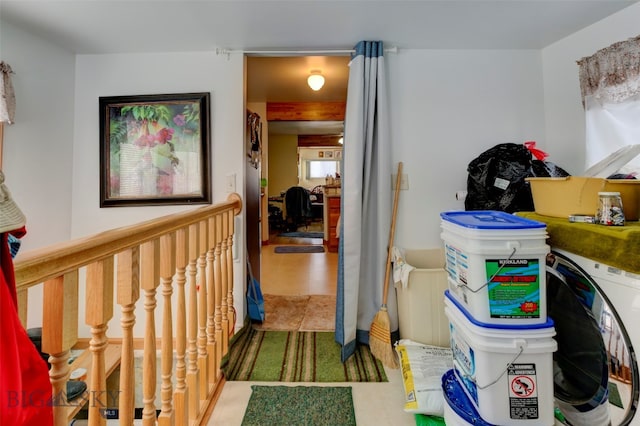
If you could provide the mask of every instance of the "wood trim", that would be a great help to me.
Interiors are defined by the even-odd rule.
[[[345,117],[346,106],[346,102],[341,101],[335,102],[271,102],[267,103],[267,121],[343,121]]]
[[[343,136],[341,135],[298,135],[298,147],[320,147],[331,146],[342,147],[338,140]]]
[[[207,399],[204,407],[201,407],[201,416],[197,424],[200,426],[205,426],[209,424],[209,420],[220,397],[223,389],[226,382],[226,379],[221,375],[219,379],[215,384]]]
[[[14,264],[14,272],[18,292],[47,280],[114,255],[126,249],[153,241],[163,235],[202,221],[231,209],[237,214],[242,210],[242,202],[239,196],[230,195],[225,202],[188,211],[177,213],[160,218],[99,233],[94,235],[54,244],[49,246],[31,250],[18,255]]]

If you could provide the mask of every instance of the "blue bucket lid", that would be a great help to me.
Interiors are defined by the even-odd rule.
[[[461,303],[452,296],[451,292],[448,288],[444,293],[446,299],[451,303],[457,307],[460,312],[464,315],[469,322],[479,327],[490,329],[503,330],[521,330],[544,329],[554,327],[554,322],[552,318],[548,317],[544,323],[530,324],[518,324],[508,323],[504,324],[492,323],[491,324],[479,321],[474,317],[471,314]]]
[[[446,372],[442,377],[442,386],[444,397],[450,408],[461,418],[471,425],[484,426],[493,426],[492,424],[485,421],[480,415],[462,388],[456,377],[453,369]]]
[[[491,230],[502,229],[512,230],[517,229],[537,229],[546,227],[545,223],[540,222],[517,216],[501,211],[481,210],[475,211],[453,211],[440,213],[441,219],[466,228]]]

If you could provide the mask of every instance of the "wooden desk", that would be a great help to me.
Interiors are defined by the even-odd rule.
[[[325,234],[325,243],[329,252],[337,252],[338,250],[337,224],[341,213],[340,207],[341,197],[339,194],[333,195],[325,194],[324,199],[324,206],[325,204],[324,212]]]

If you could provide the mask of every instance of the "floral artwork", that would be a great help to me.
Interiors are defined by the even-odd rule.
[[[120,205],[208,203],[210,199],[208,182],[209,170],[209,94],[205,93],[179,95],[156,95],[100,98],[101,160],[101,207]]]

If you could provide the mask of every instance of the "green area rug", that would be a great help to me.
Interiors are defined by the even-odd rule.
[[[358,345],[355,353],[343,364],[340,360],[340,345],[335,342],[333,332],[270,331],[256,330],[251,327],[244,327],[232,340],[228,354],[223,358],[221,368],[226,379],[230,381],[318,382],[388,382],[382,363],[372,356],[368,346]]]
[[[281,386],[259,386],[253,385],[252,392],[241,426],[306,425],[312,426],[325,425],[335,425],[352,426],[356,425],[351,387],[309,387],[297,386],[293,387]]]
[[[612,382],[608,382],[609,398],[609,402],[614,405],[620,408],[624,408],[619,391],[617,384]]]

